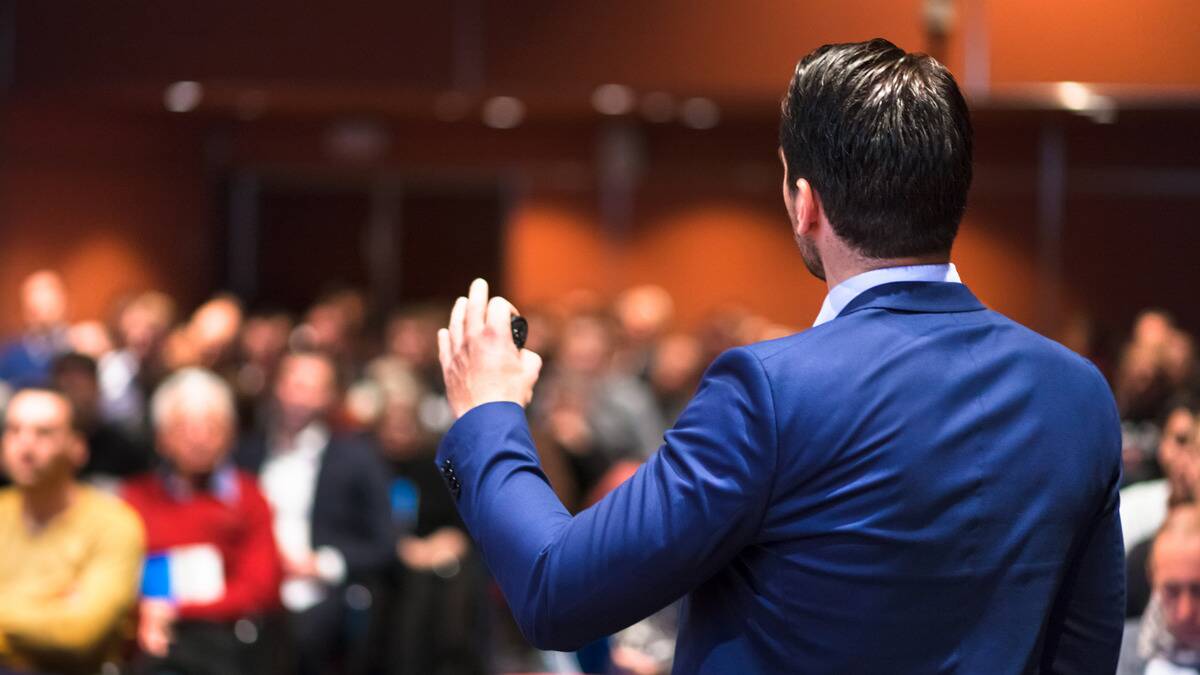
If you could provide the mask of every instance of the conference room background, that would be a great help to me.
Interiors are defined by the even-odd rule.
[[[930,51],[949,64],[969,98],[976,130],[976,176],[955,256],[967,281],[986,303],[1047,334],[1065,338],[1080,323],[1115,332],[1147,305],[1164,306],[1194,330],[1191,292],[1200,280],[1194,212],[1200,198],[1200,140],[1194,131],[1200,97],[1199,7],[1184,0],[885,2],[651,2],[560,3],[458,1],[441,3],[209,3],[181,6],[146,3],[4,2],[2,14],[0,164],[0,331],[18,329],[16,286],[29,271],[53,266],[67,279],[75,317],[101,317],[116,294],[156,286],[193,305],[216,289],[230,289],[250,300],[290,305],[331,279],[363,286],[383,303],[451,296],[475,275],[487,274],[519,304],[544,301],[582,287],[606,296],[635,283],[659,283],[676,297],[679,320],[690,325],[722,303],[739,303],[793,327],[812,321],[824,292],[799,266],[779,198],[778,103],[797,56],[822,43],[885,36],[907,49]]]
[[[530,318],[530,344],[548,359],[530,414],[545,473],[568,509],[584,509],[631,474],[646,454],[586,455],[591,413],[619,417],[628,443],[658,442],[717,352],[810,327],[828,289],[805,270],[781,198],[780,101],[798,59],[821,44],[884,37],[906,50],[930,53],[950,68],[970,106],[974,131],[974,180],[952,258],[963,280],[984,304],[1094,360],[1116,390],[1125,426],[1127,484],[1164,478],[1159,446],[1186,435],[1165,421],[1175,390],[1200,392],[1195,336],[1200,334],[1200,4],[1191,0],[656,0],[371,2],[0,0],[0,347],[33,334],[23,291],[30,276],[45,269],[59,274],[68,309],[46,333],[62,330],[64,352],[82,352],[104,386],[105,359],[129,348],[125,313],[135,306],[156,331],[142,355],[141,404],[172,371],[201,364],[234,388],[243,431],[265,422],[281,394],[272,389],[290,347],[326,351],[338,390],[326,422],[372,437],[392,465],[430,454],[449,423],[432,334],[474,277],[482,277]],[[335,660],[341,672],[432,672],[430,664],[508,672],[587,670],[587,653],[565,664],[524,644],[462,530],[418,555],[401,540],[390,563],[441,578],[448,550],[469,618],[458,621],[441,594],[405,615],[399,594],[373,596],[391,612]],[[600,662],[647,674],[669,668],[675,625],[666,611],[610,644]],[[631,399],[607,400],[596,382],[638,380]],[[133,423],[150,463],[155,434],[141,409]],[[1191,411],[1188,429],[1200,458],[1200,411]],[[439,515],[450,530],[460,525],[450,504]],[[1162,521],[1159,513],[1136,532],[1148,538]],[[402,663],[412,643],[425,661]],[[13,390],[0,374],[0,403]]]

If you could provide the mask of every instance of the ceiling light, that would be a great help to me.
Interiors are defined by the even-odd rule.
[[[689,128],[698,129],[710,129],[716,126],[720,119],[720,110],[716,103],[710,99],[701,97],[694,97],[686,100],[681,104],[680,115],[682,123]]]
[[[628,86],[617,84],[605,84],[597,87],[594,91],[591,99],[593,107],[602,114],[609,115],[623,115],[632,111],[635,104],[635,98],[633,90]]]
[[[519,99],[508,96],[498,96],[485,101],[482,111],[482,119],[487,126],[498,129],[511,129],[521,124],[525,116],[525,106]]]
[[[203,97],[203,88],[200,83],[193,81],[179,81],[168,86],[164,93],[164,105],[169,111],[180,113],[193,111],[199,104]]]

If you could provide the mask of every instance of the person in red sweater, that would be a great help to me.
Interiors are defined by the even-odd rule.
[[[254,477],[237,469],[226,459],[235,439],[236,419],[233,395],[226,383],[210,371],[190,367],[170,376],[156,391],[151,406],[158,450],[164,461],[162,469],[130,481],[122,487],[122,497],[141,515],[146,528],[148,556],[144,575],[138,635],[140,649],[149,657],[143,671],[233,674],[250,670],[243,644],[255,641],[255,620],[278,609],[282,569],[273,534],[271,513]]]

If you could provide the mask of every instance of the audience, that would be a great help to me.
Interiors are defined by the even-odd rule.
[[[97,357],[101,390],[101,416],[107,422],[121,427],[131,433],[141,435],[146,431],[145,409],[147,392],[152,390],[165,374],[161,356],[161,349],[175,317],[175,303],[163,293],[150,291],[119,300],[113,319],[113,350]]]
[[[345,627],[364,623],[365,615],[355,622],[348,619],[347,610],[366,610],[392,557],[392,537],[385,471],[377,451],[363,438],[334,431],[328,415],[338,399],[336,367],[330,357],[320,352],[289,353],[281,362],[265,427],[240,445],[237,458],[241,467],[258,475],[261,488],[273,512],[273,532],[283,560],[284,578],[279,594],[288,613],[297,673],[327,673],[338,663],[345,669],[354,669],[351,661],[364,658],[369,627],[360,625],[351,635]]]
[[[256,641],[255,621],[278,607],[282,570],[272,531],[272,514],[253,477],[239,470],[229,461],[236,425],[233,395],[227,384],[210,371],[188,367],[168,377],[156,391],[150,404],[158,451],[164,461],[161,469],[125,483],[121,494],[140,515],[146,526],[148,555],[143,582],[137,643],[147,657],[141,665],[142,672],[229,675],[255,672],[246,644]]]
[[[471,544],[454,503],[433,460],[436,450],[436,437],[423,428],[418,418],[419,388],[415,386],[407,392],[392,391],[377,424],[377,436],[390,470],[390,494],[394,548],[394,561],[384,610],[387,628],[381,660],[392,675],[442,672],[467,673],[486,673],[485,648],[481,643],[483,604],[481,563],[473,556]]]
[[[1156,537],[1147,568],[1153,591],[1150,605],[1142,619],[1127,624],[1118,671],[1121,675],[1178,675],[1186,673],[1200,673],[1200,508],[1191,504],[1173,509]]]
[[[86,463],[87,451],[82,435],[75,427],[70,401],[60,393],[45,389],[20,390],[8,404],[2,441],[3,465],[15,486],[0,490],[0,669],[27,669],[40,672],[92,674],[107,661],[118,660],[136,598],[144,547],[143,527],[137,515],[120,501],[76,481],[75,474]]]
[[[102,488],[116,485],[144,522],[148,547],[136,633],[124,650],[136,655],[136,671],[154,673],[412,673],[579,669],[582,662],[633,674],[669,671],[677,611],[672,607],[575,655],[542,654],[524,644],[475,552],[431,458],[451,420],[441,379],[434,332],[447,321],[448,301],[406,306],[377,317],[364,293],[345,287],[330,289],[299,313],[260,307],[245,313],[239,298],[218,293],[176,323],[176,302],[154,290],[121,299],[107,324],[89,320],[67,324],[65,286],[53,271],[39,271],[21,285],[24,330],[0,351],[0,393],[51,383],[63,394],[42,393],[75,407],[72,423],[91,452],[62,447],[73,471]],[[737,306],[720,307],[688,332],[676,324],[672,297],[659,286],[641,285],[620,293],[609,304],[593,292],[576,292],[524,311],[530,326],[528,346],[542,354],[546,365],[529,413],[544,472],[569,509],[581,511],[635,472],[691,397],[706,365],[726,348],[795,332]],[[1190,508],[1200,493],[1200,386],[1194,339],[1167,312],[1151,309],[1138,315],[1119,351],[1113,341],[1075,340],[1110,374],[1122,417],[1125,461],[1122,520],[1129,563],[1129,618],[1152,626],[1162,605],[1144,570],[1160,566],[1157,532],[1171,509]],[[36,649],[2,623],[15,614],[0,602],[0,672],[11,663],[31,663]],[[0,588],[35,589],[16,572],[4,572]],[[26,554],[11,556],[0,548],[0,570],[30,564]],[[1178,650],[1168,656],[1173,667],[1182,667]]]
[[[1114,380],[1114,391],[1123,423],[1122,428],[1125,441],[1124,456],[1124,481],[1126,485],[1162,476],[1162,467],[1156,454],[1166,405],[1178,391],[1197,391],[1196,360],[1191,336],[1177,327],[1172,317],[1164,311],[1152,309],[1142,312],[1135,321],[1130,340],[1122,350]]]

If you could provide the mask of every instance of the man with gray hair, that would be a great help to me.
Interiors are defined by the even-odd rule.
[[[164,461],[162,469],[126,484],[121,494],[145,519],[148,556],[144,576],[138,642],[150,659],[146,672],[185,672],[195,675],[252,672],[243,643],[254,642],[255,620],[278,607],[278,590],[282,575],[272,531],[270,510],[253,477],[235,468],[228,459],[236,427],[234,400],[228,385],[211,371],[189,367],[169,377],[154,394],[151,405],[157,448]]]

